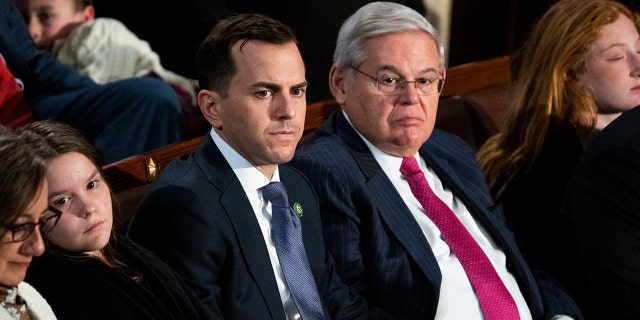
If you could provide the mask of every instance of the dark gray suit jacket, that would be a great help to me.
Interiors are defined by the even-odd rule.
[[[129,234],[135,241],[151,250],[183,276],[210,311],[213,319],[286,319],[264,239],[250,203],[237,177],[211,138],[206,135],[199,148],[193,153],[180,158],[171,163],[151,185],[129,226]],[[301,219],[305,248],[326,314],[332,319],[361,319],[369,317],[363,300],[351,292],[339,279],[335,272],[333,262],[325,247],[322,234],[317,198],[308,180],[297,170],[287,165],[279,165],[280,178],[287,188],[290,204],[297,202],[302,205],[303,213]]]
[[[396,190],[363,141],[347,121],[341,111],[337,112],[320,127],[310,142],[298,150],[291,164],[301,170],[312,182],[319,196],[327,247],[334,257],[337,269],[344,282],[365,298],[376,318],[387,319],[431,319],[435,316],[442,277],[436,259],[418,225]],[[459,138],[436,129],[419,152],[440,178],[445,186],[463,201],[477,222],[485,228],[492,239],[506,254],[508,268],[515,277],[535,319],[548,319],[557,314],[566,314],[581,318],[580,312],[572,299],[559,289],[541,273],[532,272],[521,255],[513,235],[505,225],[501,207],[495,206],[471,149]]]

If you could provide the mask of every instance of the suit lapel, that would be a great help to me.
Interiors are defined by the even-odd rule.
[[[513,235],[506,227],[501,211],[493,209],[494,203],[486,186],[481,171],[474,165],[475,158],[469,159],[468,149],[453,148],[436,128],[421,150],[420,154],[448,188],[463,202],[474,217],[482,226],[497,245],[503,249],[507,257],[508,267],[515,269],[513,273],[526,288],[536,288],[533,277],[527,276],[530,272],[524,259],[520,253]],[[441,275],[437,262],[424,237],[411,237],[411,235],[422,235],[420,228],[388,178],[377,163],[366,145],[339,111],[333,121],[334,130],[342,139],[347,146],[367,180],[367,186],[380,215],[394,235],[418,265],[435,289],[440,287]]]
[[[433,288],[440,288],[441,274],[435,257],[426,238],[423,236],[420,228],[402,199],[365,144],[357,133],[346,120],[340,111],[336,118],[337,135],[342,137],[367,180],[366,185],[378,212],[392,233],[411,256],[431,283]]]
[[[474,159],[460,160],[462,158],[469,157],[468,151],[452,148],[451,144],[441,141],[440,133],[435,130],[432,136],[420,150],[420,154],[439,177],[445,187],[449,188],[465,205],[473,217],[486,231],[491,240],[505,253],[507,260],[507,267],[523,286],[523,288],[537,288],[528,266],[518,247],[515,237],[507,227],[500,209],[494,209],[494,203],[489,191],[484,182],[484,177],[478,168],[468,164],[475,164]],[[531,290],[522,291],[529,294],[528,302],[539,301],[539,297],[530,297],[536,293]]]
[[[196,155],[196,161],[206,175],[211,184],[221,191],[220,202],[226,214],[237,237],[239,247],[251,276],[256,283],[263,297],[273,319],[281,318],[284,312],[271,263],[261,230],[252,207],[237,177],[218,148],[210,137],[206,136]]]
[[[490,237],[501,247],[506,250],[513,252],[518,250],[512,245],[514,243],[505,232],[508,229],[499,227],[504,225],[502,217],[494,213],[491,208],[493,205],[493,199],[489,197],[489,193],[484,184],[484,178],[477,169],[476,167],[463,167],[459,165],[453,166],[452,163],[460,164],[464,161],[446,161],[447,158],[451,158],[453,153],[454,158],[464,157],[464,155],[455,155],[456,150],[452,150],[448,145],[446,150],[440,144],[429,141],[420,150],[420,155],[434,171],[441,180],[444,186],[452,191],[452,193],[462,201],[472,215],[489,234]],[[469,163],[473,163],[474,159],[470,159]],[[469,179],[475,175],[477,175],[474,179]],[[434,132],[435,135],[439,134]]]

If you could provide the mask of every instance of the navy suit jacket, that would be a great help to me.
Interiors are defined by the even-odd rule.
[[[170,164],[150,186],[130,224],[129,233],[133,240],[152,251],[183,276],[211,312],[213,319],[285,319],[284,311],[264,239],[253,210],[239,180],[211,138],[208,134],[194,153],[181,157]],[[311,267],[326,314],[332,319],[361,319],[369,317],[364,300],[351,292],[340,280],[334,269],[334,264],[324,245],[317,198],[308,180],[297,170],[287,165],[279,165],[280,179],[286,186],[291,204],[297,202],[302,205],[303,213],[301,219],[303,239]]]
[[[361,138],[346,120],[342,112],[337,112],[318,129],[310,142],[298,150],[291,164],[301,170],[312,182],[320,200],[326,243],[335,260],[336,267],[344,282],[365,298],[376,318],[387,319],[431,319],[435,316],[442,277],[437,262],[425,237],[406,205]],[[506,254],[508,268],[515,277],[535,319],[548,319],[557,314],[568,314],[580,319],[580,313],[574,301],[541,274],[535,274],[530,270],[517,247],[513,234],[507,229],[500,206],[495,206],[472,151],[461,139],[435,129],[427,142],[421,148],[419,153],[439,176],[445,186],[463,201],[478,223],[483,226],[493,240]]]
[[[601,131],[586,149],[577,166],[568,185],[564,200],[563,209],[571,219],[575,229],[578,242],[578,249],[585,267],[587,291],[599,314],[593,319],[640,319],[640,106],[625,112]]]

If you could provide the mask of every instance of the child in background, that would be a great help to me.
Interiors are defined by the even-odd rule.
[[[74,67],[82,74],[88,75],[96,82],[102,84],[126,78],[148,76],[156,76],[177,87],[178,93],[185,93],[189,95],[190,103],[195,104],[195,81],[166,70],[162,67],[159,57],[151,48],[147,42],[140,39],[123,24],[116,20],[108,18],[95,18],[95,10],[92,0],[16,0],[17,5],[25,16],[32,37],[39,48],[49,51],[63,63]]]

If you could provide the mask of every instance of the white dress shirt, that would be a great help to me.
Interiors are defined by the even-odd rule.
[[[211,137],[231,167],[238,178],[250,202],[261,230],[269,256],[285,312],[288,320],[295,320],[300,318],[298,311],[292,298],[282,271],[274,244],[271,235],[271,203],[265,200],[262,193],[259,189],[272,181],[279,181],[279,168],[276,169],[271,181],[231,147],[213,130],[211,130]]]
[[[358,133],[365,143],[408,207],[428,242],[437,261],[442,275],[438,305],[435,319],[479,319],[484,319],[477,296],[460,262],[443,239],[439,229],[428,217],[421,205],[413,194],[407,181],[400,172],[402,158],[393,156],[383,152]],[[530,311],[515,279],[506,267],[506,257],[499,247],[491,240],[486,232],[474,219],[462,201],[455,196],[450,190],[445,188],[436,174],[430,169],[419,155],[415,155],[429,185],[437,196],[453,211],[480,246],[489,259],[515,301],[522,320],[532,319]]]

